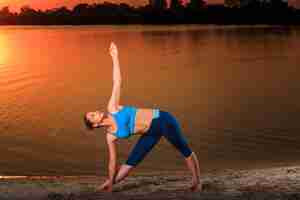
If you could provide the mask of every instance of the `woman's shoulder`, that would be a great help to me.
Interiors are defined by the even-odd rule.
[[[112,111],[113,110],[109,110],[107,111],[111,114],[117,114],[120,110],[125,109],[123,108],[127,106],[119,105],[117,109]]]
[[[137,107],[132,105],[120,105],[118,109],[118,111],[125,110],[137,109]]]
[[[121,111],[128,112],[132,112],[130,111],[140,109],[135,106],[129,105],[119,105],[117,110],[113,111],[109,111],[109,113],[114,114],[116,114],[120,112]]]

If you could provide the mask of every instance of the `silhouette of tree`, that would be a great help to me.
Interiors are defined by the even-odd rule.
[[[132,11],[132,10],[129,4],[124,3],[120,3],[119,6],[120,8],[128,11]]]
[[[240,6],[240,0],[225,0],[225,6],[231,8],[239,8]]]
[[[70,11],[67,7],[63,6],[63,7],[53,9],[52,12],[58,16],[66,16],[71,14],[71,9]]]
[[[5,17],[12,16],[13,15],[10,11],[9,7],[7,6],[3,7],[0,11],[0,16]]]
[[[27,5],[23,6],[22,6],[20,10],[20,15],[23,16],[33,16],[37,14],[37,11],[29,6]]]
[[[249,8],[254,9],[259,9],[263,7],[262,1],[260,0],[252,0],[246,5],[245,6],[245,7],[251,9]]]
[[[76,15],[82,15],[80,16],[88,15],[89,13],[89,4],[83,3],[85,4],[80,4],[76,5],[73,9],[73,13]]]
[[[58,24],[56,25],[65,24],[72,24],[71,21],[71,19],[72,11],[67,8],[68,7],[63,6],[62,7],[50,9],[47,9],[42,17],[43,20],[45,24]]]
[[[198,10],[202,8],[203,8],[204,4],[205,6],[205,1],[203,0],[190,0],[190,1],[187,6],[189,8],[193,10]]]
[[[50,25],[60,25],[69,24],[73,25],[102,24],[185,24],[189,23],[202,24],[202,23],[217,24],[300,24],[300,10],[288,6],[286,0],[225,0],[230,5],[238,1],[241,3],[239,7],[230,6],[221,4],[211,5],[205,5],[204,0],[192,0],[185,6],[182,5],[182,0],[171,0],[170,9],[167,9],[167,4],[166,0],[150,0],[148,5],[143,6],[136,8],[124,3],[117,4],[106,1],[102,3],[86,4],[78,4],[71,10],[64,6],[43,11],[34,9],[28,6],[23,6],[18,13],[12,13],[8,7],[3,7],[0,11],[0,24],[5,25],[23,24]]]
[[[15,14],[10,12],[10,10],[8,6],[3,7],[0,11],[0,24],[4,25],[7,24],[15,24]]]
[[[153,9],[158,10],[163,10],[167,8],[167,1],[165,0],[149,0],[149,4],[151,5]]]
[[[173,10],[179,10],[183,8],[182,1],[180,0],[171,0],[170,9]]]
[[[285,9],[288,7],[288,3],[286,0],[286,2],[282,0],[271,0],[272,7],[276,9]]]
[[[19,15],[17,17],[16,22],[19,24],[23,24],[28,25],[32,24],[33,25],[37,25],[43,23],[44,18],[45,14],[45,13],[40,10],[36,10],[32,8],[31,7],[26,5],[26,6],[21,7]]]

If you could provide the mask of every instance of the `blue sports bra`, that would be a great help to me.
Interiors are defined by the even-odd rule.
[[[130,106],[123,106],[122,109],[117,112],[111,113],[114,118],[117,125],[117,131],[113,133],[116,137],[121,138],[127,138],[133,134],[134,133],[135,121],[136,111],[137,111],[136,107]]]
[[[137,108],[132,106],[124,106],[118,111],[110,114],[113,116],[113,117],[117,125],[117,131],[113,133],[117,138],[127,138],[134,134],[135,123],[135,119],[137,110]],[[153,118],[158,118],[159,116],[159,111],[158,109],[154,109],[154,113]]]

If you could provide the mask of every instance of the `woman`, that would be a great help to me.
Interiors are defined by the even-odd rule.
[[[112,42],[109,48],[113,63],[113,85],[112,94],[107,107],[107,112],[102,112],[98,111],[85,113],[84,121],[88,128],[93,129],[102,127],[106,129],[106,136],[109,153],[109,163],[108,170],[109,178],[96,190],[112,191],[112,186],[127,177],[131,170],[137,166],[151,150],[158,141],[163,136],[178,149],[184,157],[187,165],[192,174],[192,182],[191,189],[192,191],[201,190],[199,164],[195,153],[191,151],[185,139],[182,134],[178,123],[174,117],[170,113],[156,109],[137,108],[132,106],[123,106],[119,104],[120,100],[121,78],[117,46]],[[117,167],[116,142],[119,139],[124,139],[134,134],[139,134],[141,135],[138,141],[125,164],[121,165],[121,167]]]

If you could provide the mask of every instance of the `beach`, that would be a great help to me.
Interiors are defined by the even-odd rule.
[[[264,169],[234,170],[228,169],[220,171],[205,173],[201,175],[202,187],[202,192],[189,192],[191,177],[187,172],[173,172],[167,173],[163,172],[159,172],[143,174],[135,174],[129,177],[124,181],[114,186],[113,193],[99,192],[95,192],[95,188],[106,178],[104,177],[91,176],[79,177],[10,177],[12,178],[2,177],[0,180],[0,200],[8,200],[16,199],[21,200],[25,199],[40,200],[71,200],[122,199],[124,200],[135,199],[145,200],[150,199],[209,199],[213,200],[222,199],[289,199],[293,200],[300,199],[300,166],[291,166],[287,167],[277,167]]]

